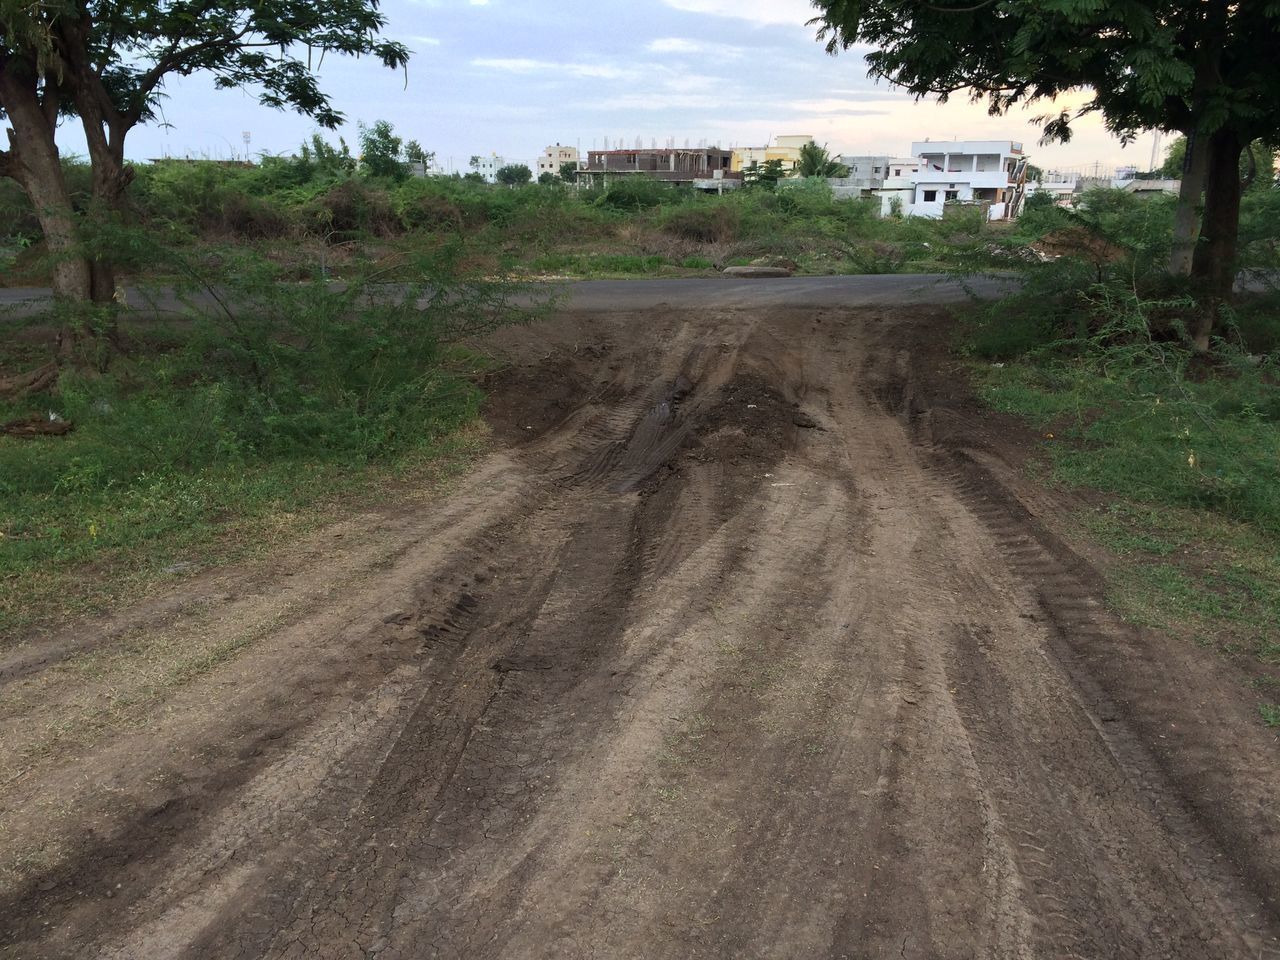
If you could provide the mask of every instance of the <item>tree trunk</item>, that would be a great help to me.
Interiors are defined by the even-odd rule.
[[[56,297],[82,301],[89,299],[91,290],[90,264],[77,249],[75,214],[63,174],[54,135],[54,128],[38,100],[35,74],[13,58],[0,71],[0,100],[10,124],[9,171],[26,192],[41,226],[47,249],[53,261],[53,289]]]
[[[113,112],[108,116],[89,88],[94,78],[87,76],[81,86],[82,93],[75,98],[86,137],[92,172],[92,202],[89,216],[109,219],[121,213],[125,192],[134,175],[133,168],[125,164],[123,153],[124,134],[128,128],[126,120]],[[116,266],[108,255],[95,256],[92,265],[91,290],[94,303],[110,303],[116,296]]]
[[[1178,203],[1175,215],[1173,244],[1169,264],[1169,273],[1176,276],[1189,276],[1192,271],[1192,262],[1200,226],[1200,208],[1206,181],[1209,137],[1193,131],[1187,135],[1187,149],[1184,161]]]
[[[1208,136],[1208,157],[1204,211],[1199,240],[1193,255],[1192,273],[1200,302],[1193,342],[1195,351],[1205,354],[1209,348],[1209,338],[1219,318],[1222,307],[1230,301],[1236,274],[1236,257],[1241,195],[1239,158],[1246,141],[1234,130],[1222,128]]]

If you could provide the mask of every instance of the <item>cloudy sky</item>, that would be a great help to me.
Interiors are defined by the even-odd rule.
[[[734,145],[757,145],[776,135],[810,134],[837,153],[907,152],[912,139],[1020,139],[1040,165],[1064,168],[1099,163],[1107,167],[1131,162],[1145,168],[1153,149],[1150,136],[1125,149],[1093,121],[1082,121],[1071,145],[1040,148],[1032,111],[995,119],[962,98],[945,105],[913,102],[910,96],[868,79],[862,57],[854,50],[832,58],[814,38],[809,0],[406,0],[384,0],[389,34],[415,51],[407,77],[369,62],[328,57],[321,68],[323,85],[349,120],[348,139],[353,139],[355,120],[389,119],[400,134],[436,151],[441,160],[464,168],[469,155],[495,153],[511,160],[530,162],[547,144],[559,141],[585,150],[621,140]],[[135,160],[167,155],[223,158],[244,153],[243,132],[251,134],[251,152],[290,153],[314,128],[305,118],[260,107],[251,93],[214,91],[208,80],[195,77],[169,84],[161,124],[132,132],[128,153]],[[80,152],[83,142],[69,126],[61,139],[64,151]]]

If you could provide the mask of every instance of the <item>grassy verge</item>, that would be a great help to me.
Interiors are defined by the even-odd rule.
[[[1194,358],[1175,339],[1152,337],[1150,320],[1162,305],[1100,291],[1059,316],[1055,312],[1062,301],[1037,306],[1015,299],[976,312],[964,336],[979,393],[992,408],[1021,417],[1040,434],[1044,453],[1040,466],[1049,482],[1106,493],[1102,503],[1077,517],[1079,533],[1105,548],[1115,560],[1109,567],[1109,600],[1117,611],[1132,622],[1175,632],[1229,657],[1244,670],[1257,694],[1260,721],[1280,727],[1280,399],[1276,386],[1276,357],[1254,352],[1241,329],[1232,330],[1211,365]],[[1274,343],[1276,319],[1266,323],[1254,314],[1257,343]]]
[[[135,597],[157,583],[242,557],[334,516],[340,505],[376,499],[387,488],[436,482],[461,468],[482,445],[483,430],[476,419],[483,396],[474,381],[487,362],[456,344],[463,338],[537,313],[508,306],[513,286],[497,281],[460,278],[453,260],[418,263],[414,274],[428,278],[421,286],[382,288],[357,284],[337,294],[323,284],[281,283],[277,272],[255,261],[243,262],[223,281],[221,299],[236,306],[216,316],[194,310],[190,321],[169,330],[147,321],[105,371],[89,356],[65,368],[54,389],[0,404],[0,423],[34,424],[54,414],[75,428],[58,436],[0,436],[0,638],[14,638],[33,625]],[[0,358],[0,373],[31,364],[30,337],[16,337]]]
[[[448,430],[395,459],[382,463],[346,464],[331,460],[299,460],[171,473],[104,493],[68,493],[39,502],[7,503],[0,509],[0,645],[36,625],[94,612],[142,598],[160,587],[206,569],[259,556],[272,547],[363,508],[373,507],[407,491],[435,489],[463,472],[485,445],[486,432],[476,420],[459,420]],[[0,440],[0,463],[16,451],[18,441]],[[58,438],[23,443],[56,445]]]

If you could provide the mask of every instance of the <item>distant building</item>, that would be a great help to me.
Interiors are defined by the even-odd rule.
[[[479,173],[487,183],[497,183],[497,171],[508,164],[505,159],[495,154],[487,156],[474,156],[469,164],[471,172]]]
[[[1046,193],[1052,196],[1056,204],[1060,206],[1070,206],[1076,194],[1080,189],[1080,179],[1077,173],[1067,172],[1047,171],[1034,183],[1029,184],[1028,193]]]
[[[912,157],[898,157],[885,155],[873,156],[840,156],[839,162],[850,170],[845,182],[851,191],[856,190],[860,196],[869,196],[874,192],[882,189],[886,180],[894,179],[909,178],[917,171],[921,163],[919,159]]]
[[[775,138],[772,146],[738,148],[733,151],[730,171],[740,173],[750,168],[754,164],[761,168],[769,161],[777,160],[781,162],[784,176],[794,176],[799,162],[801,148],[814,140],[811,135],[786,135]]]
[[[1163,195],[1179,195],[1181,187],[1181,179],[1131,179],[1122,181],[1118,180],[1114,182],[1113,186],[1138,196],[1148,197]]]
[[[731,171],[732,152],[713,147],[696,149],[664,148],[645,149],[593,150],[588,152],[586,163],[579,167],[579,179],[593,186],[604,186],[613,180],[632,177],[646,177],[669,183],[690,185],[698,189],[720,192],[741,186],[741,173]]]
[[[919,167],[910,177],[913,187],[911,202],[903,212],[911,215],[938,218],[943,216],[945,203],[983,205],[990,219],[1014,218],[1019,214],[1026,187],[1026,160],[1021,142],[1012,141],[924,141],[912,143],[912,154],[919,162]]]
[[[580,164],[579,150],[575,147],[566,147],[558,143],[544,149],[543,154],[538,158],[536,175],[539,176],[544,173],[558,175],[562,166],[567,163]]]

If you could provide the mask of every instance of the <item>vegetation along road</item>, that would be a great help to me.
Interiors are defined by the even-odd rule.
[[[1280,832],[1276,831],[1274,740],[1222,657],[1108,613],[1095,565],[1061,530],[1076,495],[1027,481],[1025,428],[976,404],[947,349],[946,317],[910,277],[751,286],[683,283],[650,288],[659,301],[570,302],[548,318],[491,333],[487,347],[510,362],[491,382],[486,414],[496,441],[465,478],[425,506],[420,498],[368,509],[241,565],[207,571],[135,606],[6,648],[0,661],[0,952],[11,957],[746,958],[1246,958],[1280,950]],[[861,284],[867,296],[826,297],[828,286]]]

